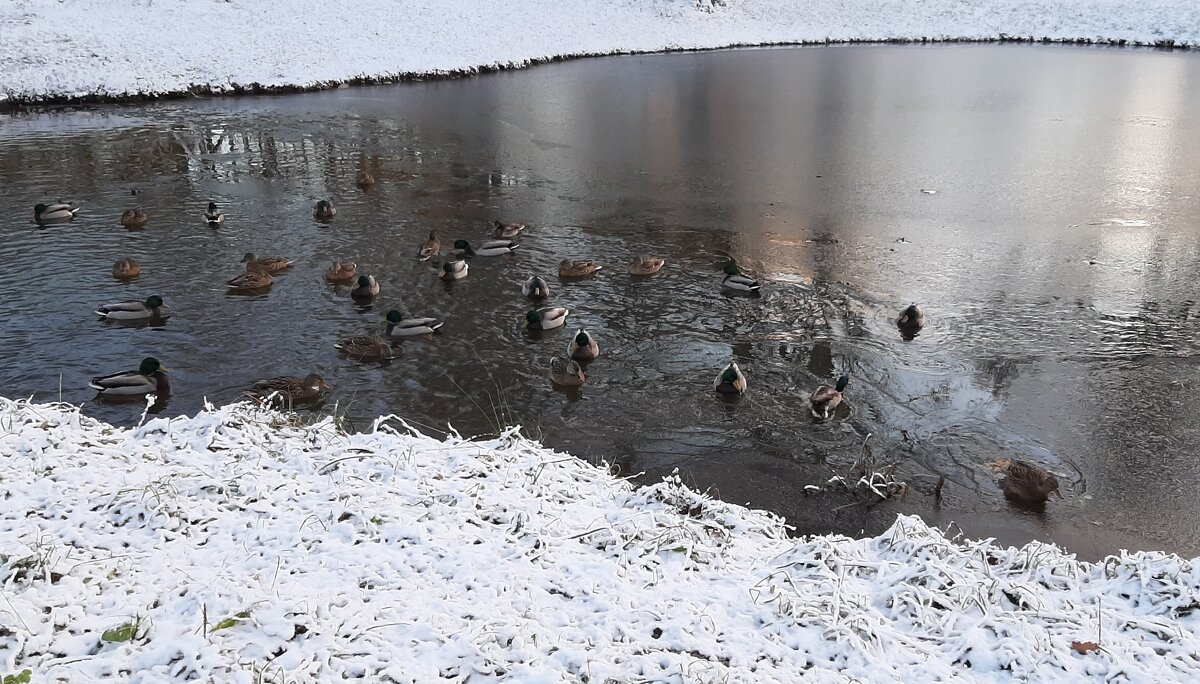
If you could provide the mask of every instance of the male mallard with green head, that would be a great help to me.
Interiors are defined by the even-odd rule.
[[[162,400],[170,394],[169,383],[165,374],[168,370],[154,357],[144,358],[136,371],[119,372],[105,376],[94,377],[89,384],[91,388],[96,389],[100,397],[134,397],[154,393]]]
[[[453,260],[444,263],[439,277],[443,280],[450,281],[461,279],[467,277],[469,268],[467,262],[463,260]]]
[[[454,253],[464,256],[472,257],[476,256],[487,257],[498,256],[510,253],[518,248],[519,244],[511,240],[490,240],[482,243],[478,249],[474,248],[467,240],[455,240],[454,247]]]
[[[760,290],[761,286],[758,280],[743,273],[735,262],[730,261],[724,266],[723,271],[725,274],[722,284],[723,288],[733,291],[746,292],[756,292]]]
[[[547,282],[542,276],[531,276],[525,280],[522,286],[522,292],[525,297],[534,300],[543,300],[549,297],[551,293],[550,288]]]
[[[380,286],[376,279],[371,275],[362,275],[358,277],[356,286],[350,293],[352,298],[362,300],[370,299],[376,297],[380,292]]]
[[[405,317],[399,310],[389,310],[386,315],[386,335],[391,336],[411,336],[432,334],[445,324],[442,320],[431,317]]]
[[[38,203],[34,209],[34,219],[38,224],[67,221],[73,219],[79,208],[73,203],[54,203],[50,204]]]
[[[598,357],[600,352],[597,341],[585,330],[580,328],[568,344],[567,355],[572,359],[578,361],[591,361]]]
[[[153,295],[144,300],[132,300],[104,305],[98,308],[95,313],[108,320],[131,320],[164,319],[168,316],[161,309],[168,308],[159,295]]]
[[[748,390],[748,384],[746,378],[735,362],[729,364],[721,370],[714,381],[714,390],[719,393],[725,395],[742,395]]]
[[[848,376],[844,375],[837,380],[835,387],[823,384],[817,387],[810,396],[810,411],[814,417],[823,420],[829,418],[831,414],[841,403],[843,398],[842,394],[848,383]]]
[[[547,307],[541,309],[531,310],[525,315],[524,327],[531,331],[542,331],[554,329],[563,326],[569,313],[569,309],[562,307]]]

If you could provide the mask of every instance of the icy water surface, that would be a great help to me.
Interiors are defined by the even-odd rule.
[[[786,515],[800,532],[878,532],[901,510],[1009,542],[1047,538],[1092,558],[1126,546],[1199,553],[1200,428],[1194,411],[1200,348],[1196,276],[1200,256],[1200,55],[1131,50],[993,46],[877,47],[759,50],[587,60],[470,79],[275,97],[105,107],[0,117],[1,394],[87,402],[90,415],[125,424],[137,421],[141,405],[93,403],[87,380],[154,354],[170,367],[175,393],[163,410],[174,415],[233,399],[254,379],[320,372],[335,390],[329,403],[362,427],[378,413],[396,413],[427,427],[482,435],[499,422],[518,422],[552,446],[655,478],[676,468],[695,486]],[[533,271],[550,275],[554,304],[571,308],[570,327],[593,330],[603,349],[581,393],[552,390],[543,370],[570,334],[524,335],[519,282]],[[474,259],[468,279],[447,287],[411,255],[428,230],[481,241],[492,218],[530,224],[516,255]],[[446,317],[439,336],[405,341],[403,357],[383,366],[340,359],[332,346],[338,335],[368,331],[392,307]],[[803,488],[849,470],[870,434],[869,453],[913,485],[908,497],[868,509],[831,494],[805,496]],[[1058,472],[1068,498],[1040,512],[1018,511],[1005,501],[984,464],[1002,458],[1029,459]],[[297,262],[264,296],[228,296],[224,287],[245,252],[288,255]],[[90,313],[100,303],[161,293],[176,313],[165,326],[136,328],[100,322]],[[331,257],[351,258],[383,283],[380,300],[364,308],[321,278]],[[804,406],[808,391],[843,372],[852,376],[845,409],[830,423],[813,423]],[[719,267],[732,254],[765,283],[760,299],[722,296]],[[740,403],[723,403],[711,392],[713,375],[732,358],[743,365],[752,389]],[[61,198],[83,203],[74,223],[39,230],[30,220],[34,203]],[[608,267],[590,280],[560,283],[553,268],[564,257],[594,257]],[[911,300],[926,306],[929,326],[915,340],[901,340],[893,318]],[[625,268],[638,253],[663,256],[669,266],[653,279],[633,281]],[[110,266],[119,255],[137,258],[144,275],[127,285],[111,279]],[[152,215],[145,230],[130,232],[117,224],[122,210],[137,205]],[[206,228],[200,213],[211,198],[228,213],[220,230]],[[339,215],[327,225],[310,218],[315,199],[333,199]],[[366,193],[353,185],[360,168],[379,179]],[[931,495],[938,474],[948,478],[940,504]]]

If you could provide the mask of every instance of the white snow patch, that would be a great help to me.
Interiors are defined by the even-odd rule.
[[[568,56],[768,44],[866,40],[990,40],[1002,37],[1149,44],[1171,41],[1184,47],[1200,44],[1200,4],[1194,0],[746,0],[380,0],[361,2],[304,0],[9,0],[0,4],[0,101],[92,96],[113,97],[183,92],[194,86],[223,91],[239,86],[315,87],[353,79],[470,72],[479,68],[524,66],[533,61]]]
[[[362,434],[342,434],[330,420],[303,426],[293,417],[239,404],[123,430],[83,416],[75,407],[0,400],[0,676],[30,669],[33,682],[334,681],[710,682],[1197,681],[1200,676],[1200,564],[1162,553],[1132,553],[1088,565],[1050,545],[1032,544],[1020,549],[949,540],[914,517],[900,517],[889,532],[877,538],[816,537],[789,540],[782,519],[693,493],[676,478],[638,489],[587,463],[521,438],[515,429],[492,441],[434,440],[389,417]],[[1098,641],[1103,650],[1078,654],[1071,642]]]

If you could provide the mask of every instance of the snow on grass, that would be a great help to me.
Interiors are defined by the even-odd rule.
[[[0,101],[111,97],[285,87],[315,88],[352,80],[469,72],[482,68],[517,67],[556,57],[744,45],[866,40],[995,40],[1003,37],[1196,46],[1200,41],[1200,4],[1192,0],[766,0],[379,0],[342,3],[314,0],[9,0],[0,4]]]
[[[124,430],[90,419],[71,406],[0,400],[0,676],[30,670],[32,682],[130,681],[323,682],[355,678],[373,682],[705,682],[1196,681],[1200,674],[1200,571],[1195,563],[1161,553],[1135,553],[1086,565],[1048,544],[1006,549],[983,542],[957,542],[907,516],[881,537],[857,540],[834,536],[789,540],[783,520],[691,492],[676,478],[638,489],[585,462],[541,447],[511,431],[491,441],[435,440],[409,429],[397,418],[380,419],[368,433],[345,434],[330,419],[307,425],[294,417],[240,404]],[[1071,643],[1099,642],[1100,650],[1076,651]]]

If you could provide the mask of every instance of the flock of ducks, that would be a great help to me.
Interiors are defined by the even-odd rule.
[[[407,317],[395,309],[387,312],[382,334],[344,337],[333,346],[342,354],[361,361],[388,360],[398,355],[397,338],[435,333],[445,322],[433,317]],[[515,251],[525,224],[492,222],[489,239],[475,246],[465,239],[456,239],[438,274],[441,279],[452,282],[469,276],[469,258],[501,256]],[[163,400],[171,393],[166,369],[156,358],[148,357],[135,370],[94,377],[89,384],[103,398],[143,398],[150,393]],[[1006,460],[997,462],[1003,476],[999,484],[1008,498],[1031,504],[1044,504],[1052,493],[1062,497],[1056,477],[1040,467],[1023,461]],[[290,405],[319,401],[330,388],[319,374],[310,374],[304,377],[282,376],[257,381],[243,394],[261,400]],[[579,387],[587,381],[586,364],[600,356],[600,346],[589,332],[580,328],[570,339],[565,354],[553,356],[546,371],[551,382],[562,387]],[[246,270],[226,282],[230,292],[249,294],[267,290],[276,276],[294,265],[290,258],[246,254],[241,261]],[[101,306],[95,312],[103,318],[121,321],[166,319],[168,307],[159,295]],[[355,262],[334,261],[324,275],[330,284],[355,284],[349,294],[356,301],[370,301],[380,294],[380,285],[371,274],[359,274]],[[808,410],[816,420],[829,420],[841,403],[850,379],[844,374],[833,385],[821,384],[808,396]],[[541,307],[527,311],[523,326],[532,333],[563,327],[571,311],[564,307]],[[732,259],[723,266],[722,290],[756,296],[763,286]],[[720,370],[712,384],[716,393],[728,397],[739,397],[748,391],[747,377],[734,361]],[[36,204],[33,219],[41,225],[72,220],[79,208],[73,203]],[[903,339],[912,340],[925,325],[925,315],[915,302],[901,311],[895,322]],[[560,279],[583,279],[603,269],[598,262],[586,259],[564,259],[557,268]],[[641,255],[634,258],[627,271],[635,278],[651,277],[664,269],[665,259]],[[551,288],[543,275],[530,275],[522,284],[522,295],[537,303],[551,298]],[[435,229],[416,250],[416,259],[423,261],[442,255],[442,243]],[[140,267],[134,259],[122,258],[113,263],[112,276],[125,281],[140,275]],[[121,225],[139,229],[150,220],[145,210],[137,206],[122,213]],[[313,207],[313,218],[327,222],[337,214],[332,202],[322,199]],[[226,217],[212,201],[202,215],[209,227],[219,227]],[[364,189],[376,183],[369,173],[361,172],[355,184]]]

